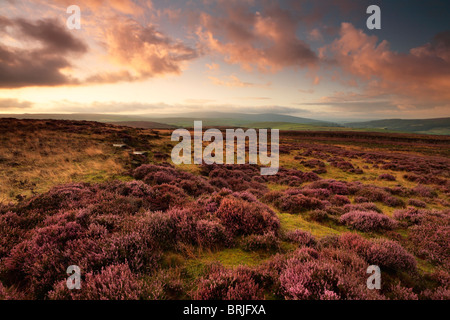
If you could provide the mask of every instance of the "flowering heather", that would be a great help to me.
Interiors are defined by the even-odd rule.
[[[285,238],[289,241],[293,242],[299,245],[300,246],[315,247],[317,243],[316,240],[310,232],[305,231],[297,229],[298,230],[291,231],[287,233],[286,232]]]
[[[303,192],[298,189],[289,189],[283,192],[277,191],[273,191],[266,194],[262,199],[264,201],[273,205],[280,211],[294,214],[314,209],[320,209],[325,207],[325,202],[313,197],[309,197],[304,195],[299,192]]]
[[[263,292],[255,280],[252,271],[246,268],[239,268],[233,271],[224,269],[221,265],[213,265],[206,276],[200,279],[197,289],[192,292],[191,297],[196,300],[248,300],[263,299]]]
[[[348,198],[348,197],[341,195],[334,195],[330,200],[331,204],[335,205],[336,206],[343,206],[351,203],[351,202]]]
[[[49,298],[59,300],[138,300],[143,293],[144,284],[131,271],[126,264],[119,264],[115,265],[111,265],[104,268],[98,273],[87,273],[83,285],[82,290],[67,290],[66,284],[64,280],[56,284],[53,290],[49,292]]]
[[[374,211],[380,213],[382,213],[382,210],[377,207],[374,203],[368,202],[363,202],[365,203],[352,204],[348,204],[343,207],[344,211],[344,212],[357,211]]]
[[[330,300],[353,299],[378,299],[383,298],[376,292],[367,290],[364,282],[365,276],[361,271],[367,269],[367,263],[353,253],[327,249],[321,252],[300,250],[296,252],[292,258],[288,260],[281,272],[280,281],[281,286],[280,290],[285,299],[304,300]]]
[[[450,266],[450,248],[448,244],[450,237],[450,232],[449,215],[447,212],[447,219],[446,223],[442,223],[441,219],[431,219],[411,227],[408,238],[413,243],[415,252],[418,256],[429,260],[447,267]]]
[[[55,121],[0,120],[0,170],[0,226],[0,299],[265,299],[450,299],[449,204],[450,189],[449,137],[359,132],[282,132],[280,167],[277,175],[262,176],[258,165],[201,165],[196,167],[176,166],[161,161],[169,160],[169,133],[90,123]],[[369,290],[366,285],[368,265],[378,265],[382,272],[381,290]],[[68,265],[78,265],[81,270],[81,290],[69,290],[66,285]],[[132,150],[149,150],[149,156],[133,155]],[[85,178],[99,183],[70,183]],[[115,148],[111,144],[124,142],[128,148]],[[393,218],[382,212],[393,212]],[[358,231],[343,233],[348,228]],[[28,170],[36,166],[43,170]],[[220,259],[227,267],[217,264]]]
[[[278,232],[279,226],[279,220],[275,213],[268,207],[258,202],[248,202],[243,200],[230,197],[226,197],[222,201],[219,208],[215,214],[228,230],[230,230],[235,235],[240,234],[244,235],[249,234],[262,234],[269,231]]]
[[[420,208],[426,208],[427,205],[426,202],[416,199],[409,199],[407,203],[409,205]]]
[[[394,176],[390,174],[384,173],[386,174],[382,174],[378,176],[378,179],[381,180],[392,181],[396,181],[396,180],[395,176]]]
[[[351,250],[356,253],[370,264],[378,265],[381,269],[386,268],[386,271],[398,271],[415,272],[417,266],[415,258],[397,242],[381,238],[373,240],[368,240],[356,234],[347,233],[340,236],[337,242],[332,242],[332,245],[344,249]]]
[[[416,195],[427,198],[433,198],[437,195],[435,191],[429,187],[422,185],[419,184],[419,185],[412,189],[412,190]]]
[[[368,262],[391,270],[414,272],[416,271],[416,261],[413,255],[408,252],[400,245],[396,242],[390,240],[382,239],[375,239],[370,246],[365,254],[365,257]]]
[[[155,185],[170,184],[181,188],[188,194],[192,196],[198,196],[204,193],[210,193],[214,191],[214,187],[209,184],[204,178],[192,174],[188,172],[179,171],[168,165],[164,166],[147,164],[149,165],[143,165],[134,170],[133,174],[134,178],[144,181],[146,184],[154,186]]]
[[[257,250],[268,251],[277,251],[280,247],[280,243],[277,237],[274,232],[268,232],[261,235],[250,235],[244,238],[242,244],[244,251],[253,251]]]
[[[384,215],[374,211],[359,211],[351,211],[345,214],[340,217],[340,222],[352,228],[365,232],[374,232],[384,230],[389,230],[393,229],[396,225],[395,221]]]
[[[329,179],[327,180],[320,180],[312,183],[306,186],[306,188],[311,189],[325,189],[329,190],[332,194],[348,195],[349,193],[347,185],[345,182]]]

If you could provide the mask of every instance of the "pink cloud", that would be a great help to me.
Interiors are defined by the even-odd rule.
[[[339,65],[345,72],[366,81],[366,90],[372,94],[393,94],[406,99],[411,99],[418,103],[425,102],[448,103],[450,99],[450,32],[442,33],[436,36],[432,42],[417,48],[411,49],[409,53],[398,53],[391,50],[387,41],[379,43],[376,36],[370,36],[348,23],[343,23],[341,29],[339,38],[326,48]]]
[[[200,14],[200,26],[196,32],[203,45],[211,52],[223,55],[227,63],[240,65],[244,69],[250,71],[255,68],[264,72],[270,71],[275,72],[287,67],[302,67],[313,66],[318,62],[318,58],[308,45],[296,36],[298,21],[290,12],[281,8],[277,5],[268,5],[260,12],[251,12],[247,6],[233,2],[221,2],[222,16],[215,16],[205,13]]]
[[[185,62],[192,60],[198,56],[196,49],[191,48],[179,41],[175,41],[163,33],[159,31],[152,25],[143,26],[134,20],[128,19],[116,18],[110,25],[112,26],[105,31],[105,42],[109,58],[117,65],[125,68],[137,76],[137,78],[146,78],[169,73],[179,74]]]

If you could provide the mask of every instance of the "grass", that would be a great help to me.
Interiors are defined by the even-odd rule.
[[[297,215],[286,213],[279,213],[278,215],[280,219],[281,225],[281,229],[286,232],[287,231],[292,231],[298,229],[310,232],[314,237],[319,238],[329,235],[338,235],[343,232],[348,230],[343,227],[339,227],[338,230],[328,227],[318,223],[308,221],[304,219],[302,215]]]

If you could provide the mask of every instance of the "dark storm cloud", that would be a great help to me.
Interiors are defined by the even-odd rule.
[[[64,25],[56,20],[50,19],[33,22],[23,19],[17,19],[11,20],[5,17],[0,17],[0,35],[3,37],[10,36],[22,39],[30,42],[31,49],[12,47],[0,42],[0,88],[16,88],[29,86],[59,85],[76,83],[77,81],[61,73],[61,69],[71,67],[68,56],[79,55],[87,52],[88,49],[84,42],[76,38],[66,29]],[[7,34],[7,25],[10,33]]]

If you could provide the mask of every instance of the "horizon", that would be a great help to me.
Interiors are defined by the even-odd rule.
[[[17,114],[98,114],[130,116],[177,117],[181,114],[222,111],[228,113],[285,115],[330,122],[349,122],[400,119],[408,120],[445,118],[450,116],[450,29],[447,21],[450,3],[411,1],[335,1],[221,1],[190,2],[170,1],[110,1],[26,0],[20,1],[8,0],[0,5],[0,115]],[[373,3],[381,8],[381,29],[369,30],[365,23],[370,16],[365,10]],[[66,23],[71,14],[65,11],[72,3],[80,8],[81,29],[69,29]]]
[[[152,120],[176,118],[194,119],[196,112],[177,114],[146,114],[102,113],[87,113],[77,112],[55,113],[24,112],[26,113],[0,113],[0,118],[6,118],[18,116],[43,116],[47,115],[52,116],[62,116],[66,115],[68,116],[72,115],[77,116],[86,116],[85,121],[97,121],[95,120],[88,120],[89,116],[117,116],[130,117],[134,119],[138,117],[144,117],[140,120],[127,120],[130,122],[148,121]],[[392,118],[382,118],[366,119],[362,118],[358,119],[334,118],[316,118],[300,117],[289,114],[273,113],[248,113],[211,111],[209,113],[233,115],[258,115],[287,116],[295,118],[317,121],[318,122],[326,122],[339,124],[363,122],[398,120],[427,120],[450,119],[450,116],[422,118],[402,118],[398,117]],[[218,119],[210,115],[206,116],[202,116],[197,120],[212,119]],[[273,121],[276,122],[286,122],[284,121]],[[35,118],[28,118],[31,120]]]

